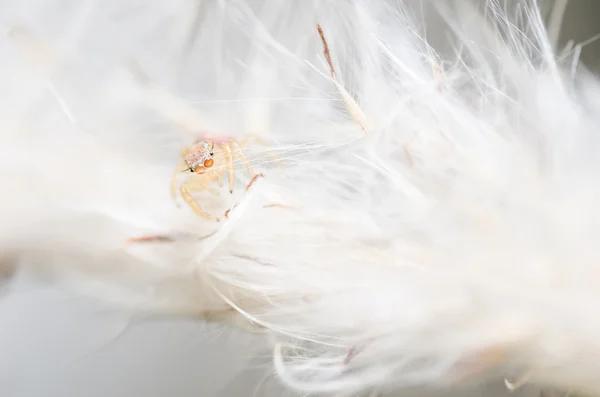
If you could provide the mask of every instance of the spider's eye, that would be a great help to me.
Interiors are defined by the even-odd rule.
[[[213,163],[214,165],[214,160],[212,159],[209,159],[205,160],[203,164],[205,165],[203,166],[207,168],[212,167]]]
[[[214,156],[214,153],[212,152],[209,153],[210,156]]]

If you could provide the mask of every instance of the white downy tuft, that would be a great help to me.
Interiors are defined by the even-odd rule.
[[[272,337],[275,371],[287,385],[305,392],[349,393],[426,385],[441,386],[493,376],[522,375],[540,385],[600,393],[600,274],[595,267],[600,259],[600,203],[600,82],[577,62],[578,47],[565,52],[556,47],[557,17],[547,31],[541,11],[532,1],[492,1],[280,0],[76,2],[35,0],[2,5],[3,36],[0,42],[0,174],[2,178],[0,241],[4,264],[24,264],[55,280],[115,304],[157,312],[192,315],[236,313],[239,325],[252,324]],[[180,149],[203,136],[240,139],[255,172],[265,174],[245,192],[250,176],[241,160],[236,162],[236,188],[232,196],[224,189],[196,197],[205,209],[219,215],[234,207],[219,224],[196,216],[179,198],[174,203],[168,192]],[[127,243],[128,236],[159,235],[173,240]]]

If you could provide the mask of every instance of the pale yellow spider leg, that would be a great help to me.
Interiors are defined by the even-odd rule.
[[[179,184],[179,174],[184,171],[188,167],[184,160],[185,156],[188,154],[189,150],[187,149],[182,149],[180,153],[181,158],[173,174],[171,185],[171,189],[170,190],[172,199],[176,201],[177,195],[177,191]]]
[[[170,191],[172,199],[175,200],[176,200],[177,196],[176,193],[178,185],[178,178],[179,170],[176,170],[173,175],[171,183]]]
[[[207,190],[211,193],[215,195],[219,195],[219,191],[211,187],[207,186],[203,186],[203,189]]]
[[[251,173],[253,179],[256,175],[252,168],[248,159],[244,154],[237,142],[233,141],[232,144],[236,149],[239,153],[249,172]]]
[[[182,184],[180,188],[180,192],[182,197],[185,201],[192,209],[196,214],[208,220],[219,222],[220,219],[210,215],[203,210],[186,189],[187,184]]]
[[[217,180],[217,181],[222,188],[223,184],[223,176],[225,168],[221,166],[214,170],[215,176]]]
[[[179,184],[179,176],[184,168],[182,167],[185,167],[185,163],[182,161],[175,170],[172,178],[170,190],[172,199],[176,201],[177,195],[177,191]]]
[[[223,149],[226,153],[227,163],[227,168],[229,176],[229,189],[230,193],[233,193],[234,185],[234,171],[233,156],[229,143],[223,143],[222,145]]]
[[[215,195],[220,195],[219,190],[215,189],[208,185],[213,179],[212,175],[208,175],[206,174],[193,174],[189,181],[186,184],[186,189],[188,192],[193,191],[199,191],[206,190]]]

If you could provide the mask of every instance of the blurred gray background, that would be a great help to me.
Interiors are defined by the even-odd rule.
[[[600,1],[596,0],[570,0],[565,11],[565,23],[561,31],[561,37],[558,44],[562,47],[571,40],[577,43],[581,43],[587,41],[591,43],[584,45],[581,55],[581,62],[596,73],[600,72],[600,36],[600,5]]]
[[[118,312],[44,286],[17,284],[12,292],[0,299],[0,397],[171,397],[252,397],[292,395],[278,387],[268,363],[268,352],[260,349],[260,340],[254,336],[189,319],[157,318],[139,318],[127,313]],[[571,0],[568,5],[565,15],[567,21],[562,30],[560,43],[564,45],[570,40],[582,42],[600,33],[600,0]],[[581,61],[595,71],[600,70],[600,40],[584,46]],[[501,384],[493,384],[473,390],[454,392],[458,396],[499,396],[510,395]],[[526,387],[516,395],[540,395],[537,390]]]

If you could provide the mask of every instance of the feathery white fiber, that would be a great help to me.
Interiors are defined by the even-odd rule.
[[[600,393],[599,259],[600,197],[599,80],[578,64],[578,47],[564,51],[556,47],[557,13],[546,31],[544,10],[531,1],[501,1],[267,0],[80,1],[4,2],[0,19],[7,30],[0,43],[1,202],[0,246],[4,265],[24,265],[53,280],[118,305],[164,313],[229,316],[242,326],[254,325],[272,337],[274,368],[280,379],[295,390],[341,394],[454,384],[490,376],[525,376],[535,384],[585,392]],[[234,194],[214,183],[219,195],[203,192],[196,197],[203,209],[222,218],[218,224],[198,216],[179,197],[175,203],[168,194],[180,150],[205,136],[239,139],[255,171],[264,174],[245,192],[251,176],[238,156]],[[174,240],[126,243],[128,237],[157,235]]]

